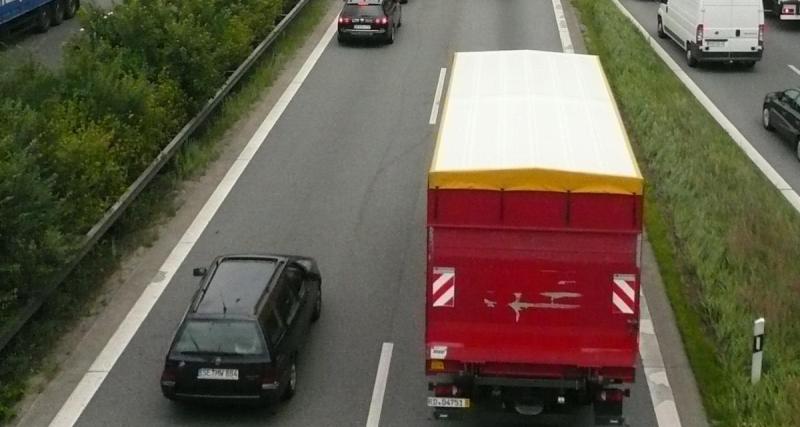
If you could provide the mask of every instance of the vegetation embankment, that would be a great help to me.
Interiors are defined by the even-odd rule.
[[[84,30],[64,48],[64,68],[54,73],[33,62],[18,65],[0,56],[0,274],[0,325],[10,321],[17,312],[67,260],[81,238],[190,118],[196,113],[297,0],[131,0],[114,8],[112,15],[86,6],[82,14]],[[198,137],[188,144],[99,244],[34,319],[0,355],[0,425],[13,416],[13,407],[26,391],[28,379],[37,372],[54,370],[45,356],[56,339],[76,319],[123,254],[152,238],[139,232],[174,207],[169,203],[180,179],[201,169],[214,155],[213,143],[259,98],[262,91],[271,84],[290,57],[312,31],[330,5],[324,0],[313,0],[227,100]]]
[[[723,426],[779,426],[800,425],[800,265],[800,216],[760,172],[650,48],[646,40],[609,0],[572,0],[581,15],[589,51],[600,56],[648,183],[647,225],[688,354],[711,422]],[[753,319],[766,317],[767,331],[764,378],[754,387],[749,378]]]

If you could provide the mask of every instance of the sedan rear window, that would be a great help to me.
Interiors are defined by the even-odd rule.
[[[266,353],[263,339],[257,324],[251,321],[221,320],[216,319],[212,320],[191,320],[187,321],[177,337],[172,351],[183,353],[203,353],[233,355],[262,355]]]
[[[364,5],[348,4],[344,6],[342,16],[349,17],[372,17],[383,16],[382,6],[378,5]]]

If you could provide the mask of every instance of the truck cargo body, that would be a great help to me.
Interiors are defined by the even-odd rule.
[[[528,51],[457,53],[447,95],[435,158],[428,178],[427,225],[426,371],[432,393],[427,402],[439,419],[461,414],[477,404],[534,415],[549,409],[594,403],[598,424],[622,423],[622,397],[628,393],[625,385],[633,382],[638,349],[639,291],[639,255],[642,225],[642,180],[598,62],[595,57]]]

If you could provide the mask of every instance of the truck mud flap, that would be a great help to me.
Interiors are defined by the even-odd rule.
[[[595,426],[626,426],[625,419],[622,413],[622,402],[594,402],[594,422]]]
[[[438,408],[433,410],[433,416],[434,420],[445,420],[443,421],[452,420],[460,420],[464,419],[464,414],[466,411],[462,409],[454,409]]]

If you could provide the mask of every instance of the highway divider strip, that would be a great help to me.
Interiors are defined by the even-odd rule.
[[[337,29],[337,21],[334,20],[294,78],[252,137],[196,217],[160,268],[158,273],[136,302],[59,411],[49,425],[53,427],[72,427],[77,421],[134,336],[205,229],[267,137],[321,56]]]

